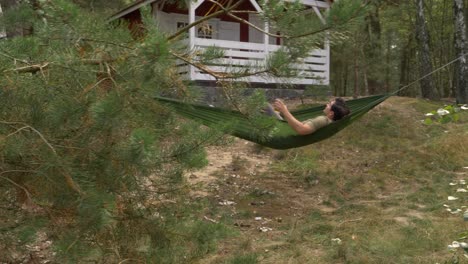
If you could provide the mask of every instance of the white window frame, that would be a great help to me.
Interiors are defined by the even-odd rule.
[[[220,21],[220,19],[213,18],[203,23],[196,28],[196,36],[197,38],[201,38],[218,39],[218,29]],[[171,27],[175,33],[179,29],[177,24],[182,23],[188,25],[189,20],[187,15],[172,13],[163,13],[166,15],[173,21],[174,21],[171,26]],[[200,31],[203,26],[203,25],[207,25],[210,27],[211,35],[210,37],[208,34],[204,35],[200,35]],[[196,17],[197,20],[203,18],[201,17]]]

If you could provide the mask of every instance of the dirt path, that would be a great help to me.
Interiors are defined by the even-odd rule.
[[[210,195],[209,187],[222,178],[229,177],[242,177],[246,175],[253,176],[263,173],[266,171],[271,163],[271,158],[274,153],[274,151],[259,153],[257,144],[236,138],[230,137],[228,138],[233,142],[220,146],[211,146],[207,148],[207,153],[208,165],[202,169],[188,173],[189,184],[200,187],[193,190],[193,194],[196,196],[205,196]]]

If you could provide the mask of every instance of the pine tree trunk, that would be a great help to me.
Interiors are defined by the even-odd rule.
[[[344,68],[343,73],[344,77],[343,75],[343,95],[346,96],[347,94],[348,77],[348,68],[347,64]]]
[[[417,11],[416,18],[416,38],[418,42],[419,46],[419,68],[420,78],[432,72],[433,70],[431,59],[431,54],[429,44],[429,34],[426,27],[425,18],[424,13],[423,0],[416,0]],[[420,80],[421,92],[423,97],[428,99],[435,100],[439,99],[439,96],[434,87],[433,81],[433,77],[430,75]]]
[[[400,89],[405,86],[409,83],[409,73],[410,68],[409,66],[410,56],[410,52],[412,37],[411,34],[408,38],[408,41],[405,46],[402,50],[402,53],[400,59],[400,72],[399,87]],[[404,89],[399,91],[398,94],[400,96],[404,96],[409,95],[408,89],[406,88]]]
[[[361,63],[363,64],[362,68],[363,76],[363,85],[364,87],[362,91],[361,89],[361,93],[365,93],[363,94],[367,96],[369,95],[369,90],[368,75],[368,71],[367,69],[368,63]],[[360,52],[361,54],[364,61],[366,57],[364,50],[362,48]]]
[[[0,3],[0,4],[2,8],[2,12],[4,13],[9,12],[7,11],[14,8],[18,5],[19,1],[17,0],[1,0]],[[6,36],[8,38],[14,37],[15,36],[22,35],[22,28],[17,28],[6,27],[1,29],[1,30],[5,30]]]
[[[366,90],[366,94],[374,94],[382,91],[382,82],[379,80],[380,78],[381,58],[382,50],[380,41],[381,39],[381,29],[379,15],[379,6],[375,6],[373,11],[368,14],[366,18],[366,30],[367,40],[365,46],[364,52],[367,62],[365,68],[366,83],[369,85]]]
[[[358,56],[356,51],[354,54],[354,79],[353,94],[353,98],[357,98],[358,94],[358,81],[359,71],[358,60],[357,58]]]
[[[463,56],[455,65],[454,76],[454,87],[455,95],[457,103],[468,103],[468,51],[466,21],[464,15],[464,5],[463,0],[454,0],[453,10],[454,10],[455,49],[455,53],[457,58]]]
[[[20,26],[10,27],[6,26],[5,28],[0,28],[0,31],[5,30],[6,36],[7,38],[11,38],[17,36],[26,36],[32,34],[33,30],[34,29],[30,26],[24,27],[25,26]],[[2,8],[2,12],[4,13],[8,12],[8,10],[14,9],[18,6],[21,1],[19,0],[0,0],[0,4]],[[29,2],[33,7],[37,8],[38,6],[38,2],[34,0]]]
[[[388,93],[389,93],[391,89],[390,86],[390,74],[391,68],[390,64],[391,50],[391,43],[390,38],[391,38],[390,34],[387,34],[386,51],[386,56],[385,75],[385,92]]]

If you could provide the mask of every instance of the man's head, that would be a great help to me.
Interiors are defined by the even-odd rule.
[[[327,104],[325,110],[324,108],[324,113],[326,114],[328,118],[332,119],[334,121],[340,120],[341,119],[350,113],[350,111],[345,102],[342,98],[338,97],[328,103]]]

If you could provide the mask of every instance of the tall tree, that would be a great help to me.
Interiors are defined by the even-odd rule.
[[[468,103],[468,46],[467,29],[465,17],[464,13],[465,9],[463,0],[454,0],[453,4],[454,18],[454,23],[455,33],[454,35],[456,56],[461,57],[459,61],[455,64],[454,79],[454,90],[457,102],[460,103]]]
[[[424,12],[424,0],[416,0],[416,38],[418,42],[419,46],[419,69],[420,77],[425,77],[420,80],[421,91],[423,98],[434,99],[439,99],[439,95],[436,90],[434,86],[432,76],[427,74],[430,74],[433,70],[432,64],[431,60],[430,41],[429,33],[426,26],[426,22]]]
[[[383,63],[382,58],[381,31],[382,33],[379,13],[380,5],[380,1],[371,1],[371,6],[366,16],[364,30],[366,38],[364,48],[365,60],[365,64],[362,68],[365,79],[366,87],[365,91],[370,94],[374,94],[377,92],[382,92],[382,83],[381,78],[382,76],[381,71]]]

